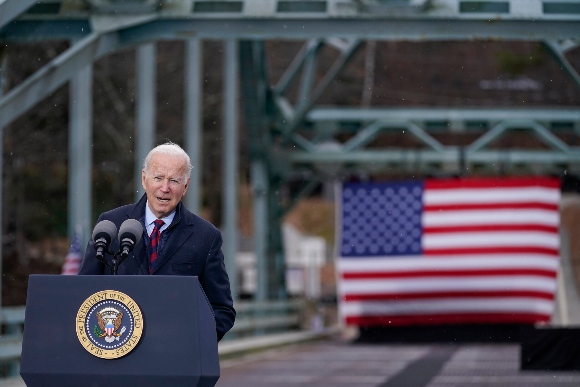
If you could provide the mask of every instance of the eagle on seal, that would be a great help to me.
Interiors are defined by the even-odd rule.
[[[124,331],[124,328],[120,333],[116,333],[121,325],[124,313],[112,307],[108,307],[101,310],[96,313],[98,325],[103,333],[98,337],[102,337],[106,336],[105,340],[108,342],[114,340],[114,337],[120,337]]]

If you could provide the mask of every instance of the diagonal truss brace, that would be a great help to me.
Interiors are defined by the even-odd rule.
[[[478,139],[466,149],[468,155],[480,150],[510,130],[525,128],[534,131],[538,137],[547,145],[553,149],[563,152],[567,152],[571,149],[567,144],[554,135],[547,129],[545,127],[534,121],[530,122],[530,121],[501,122],[492,129]]]
[[[372,123],[360,131],[352,138],[342,145],[337,146],[336,151],[352,152],[360,149],[367,145],[375,139],[377,135],[386,130],[399,130],[403,128],[411,133],[415,137],[432,150],[439,151],[443,151],[446,147],[416,124],[412,122],[396,122],[379,120]],[[293,142],[307,152],[316,152],[319,150],[318,145],[295,133],[291,138]]]
[[[112,32],[103,35],[96,33],[90,35],[75,44],[10,91],[0,99],[0,129],[8,124],[35,105],[73,77],[80,70],[97,59],[115,50],[118,46],[118,36],[116,32]]]
[[[563,67],[568,74],[572,77],[578,87],[580,87],[580,75],[576,69],[572,65],[565,56],[565,52],[572,48],[577,47],[577,44],[568,45],[560,43],[556,41],[544,41],[544,44],[553,55]]]
[[[317,51],[321,45],[321,41],[318,39],[313,39],[304,44],[300,51],[293,60],[288,67],[278,82],[273,88],[274,93],[280,95],[284,94],[291,83],[298,73],[302,68],[306,60],[306,58]]]
[[[0,0],[0,29],[15,19],[38,1],[34,0]]]
[[[421,141],[425,145],[434,150],[441,151],[445,149],[444,145],[430,135],[423,129],[413,122],[393,122],[377,121],[362,130],[345,144],[344,147],[344,151],[350,151],[358,149],[368,144],[382,131],[386,129],[396,129],[405,128],[411,132],[411,134]]]
[[[568,144],[556,136],[547,128],[539,123],[537,119],[531,120],[521,119],[502,121],[485,134],[465,148],[461,147],[444,145],[411,120],[405,121],[379,119],[359,131],[354,137],[342,144],[335,144],[336,148],[320,147],[302,138],[302,150],[295,150],[289,156],[289,161],[294,164],[307,164],[312,163],[320,165],[339,164],[348,169],[350,165],[370,164],[375,168],[384,168],[388,170],[394,166],[413,165],[422,168],[430,164],[447,163],[458,163],[462,165],[469,163],[492,165],[492,163],[507,164],[529,163],[537,165],[544,165],[580,162],[580,147]],[[419,149],[414,148],[390,147],[381,150],[364,148],[381,132],[390,129],[400,130],[403,128],[422,141],[425,146]],[[493,149],[489,148],[493,141],[513,130],[529,130],[551,149]],[[562,110],[562,114],[552,112],[552,116],[561,118],[567,112]]]
[[[308,95],[309,85],[313,75],[308,75],[307,72],[313,72],[314,68],[314,61],[313,57],[318,49],[320,43],[316,41],[309,42],[306,47],[299,54],[279,84],[274,89],[278,106],[283,112],[284,117],[287,119],[282,131],[284,140],[289,140],[295,130],[305,118],[308,112],[316,103],[330,84],[342,70],[352,57],[361,44],[361,40],[354,39],[345,42],[340,55],[322,79]],[[281,93],[285,91],[291,80],[302,66],[305,66],[305,72],[300,93],[300,97],[296,109],[290,109],[289,104],[282,101]],[[335,43],[333,46],[337,47]]]

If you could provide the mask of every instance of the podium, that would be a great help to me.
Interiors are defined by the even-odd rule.
[[[196,276],[85,276],[31,275],[29,279],[21,363],[21,376],[28,387],[60,386],[83,387],[163,386],[168,387],[214,386],[220,375],[215,322],[212,310]],[[108,297],[113,304],[106,303]]]

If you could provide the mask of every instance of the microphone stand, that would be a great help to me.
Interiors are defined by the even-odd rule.
[[[121,251],[114,253],[107,249],[107,253],[113,256],[111,262],[107,261],[102,253],[98,252],[96,256],[98,260],[102,262],[111,269],[111,275],[117,275],[118,267],[125,259],[129,253],[125,248]]]

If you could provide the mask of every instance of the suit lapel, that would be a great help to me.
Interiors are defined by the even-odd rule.
[[[133,255],[132,259],[134,259],[139,267],[142,275],[149,274],[148,261],[146,256],[145,241],[145,236],[143,236],[140,241],[135,247],[133,251]]]
[[[185,242],[193,233],[193,223],[185,216],[185,212],[183,209],[183,205],[180,201],[178,205],[177,211],[172,225],[170,226],[171,230],[165,230],[170,232],[168,238],[165,242],[161,253],[158,257],[156,267],[153,272],[154,273],[158,271],[181,247]]]
[[[145,245],[146,241],[146,230],[144,227],[142,237],[140,241],[135,245],[131,259],[133,259],[135,263],[140,269],[142,275],[148,275],[149,271],[148,262]],[[142,195],[144,196],[137,202],[133,208],[129,210],[127,214],[127,218],[135,219],[141,222],[141,218],[144,217],[146,199],[146,195]]]

